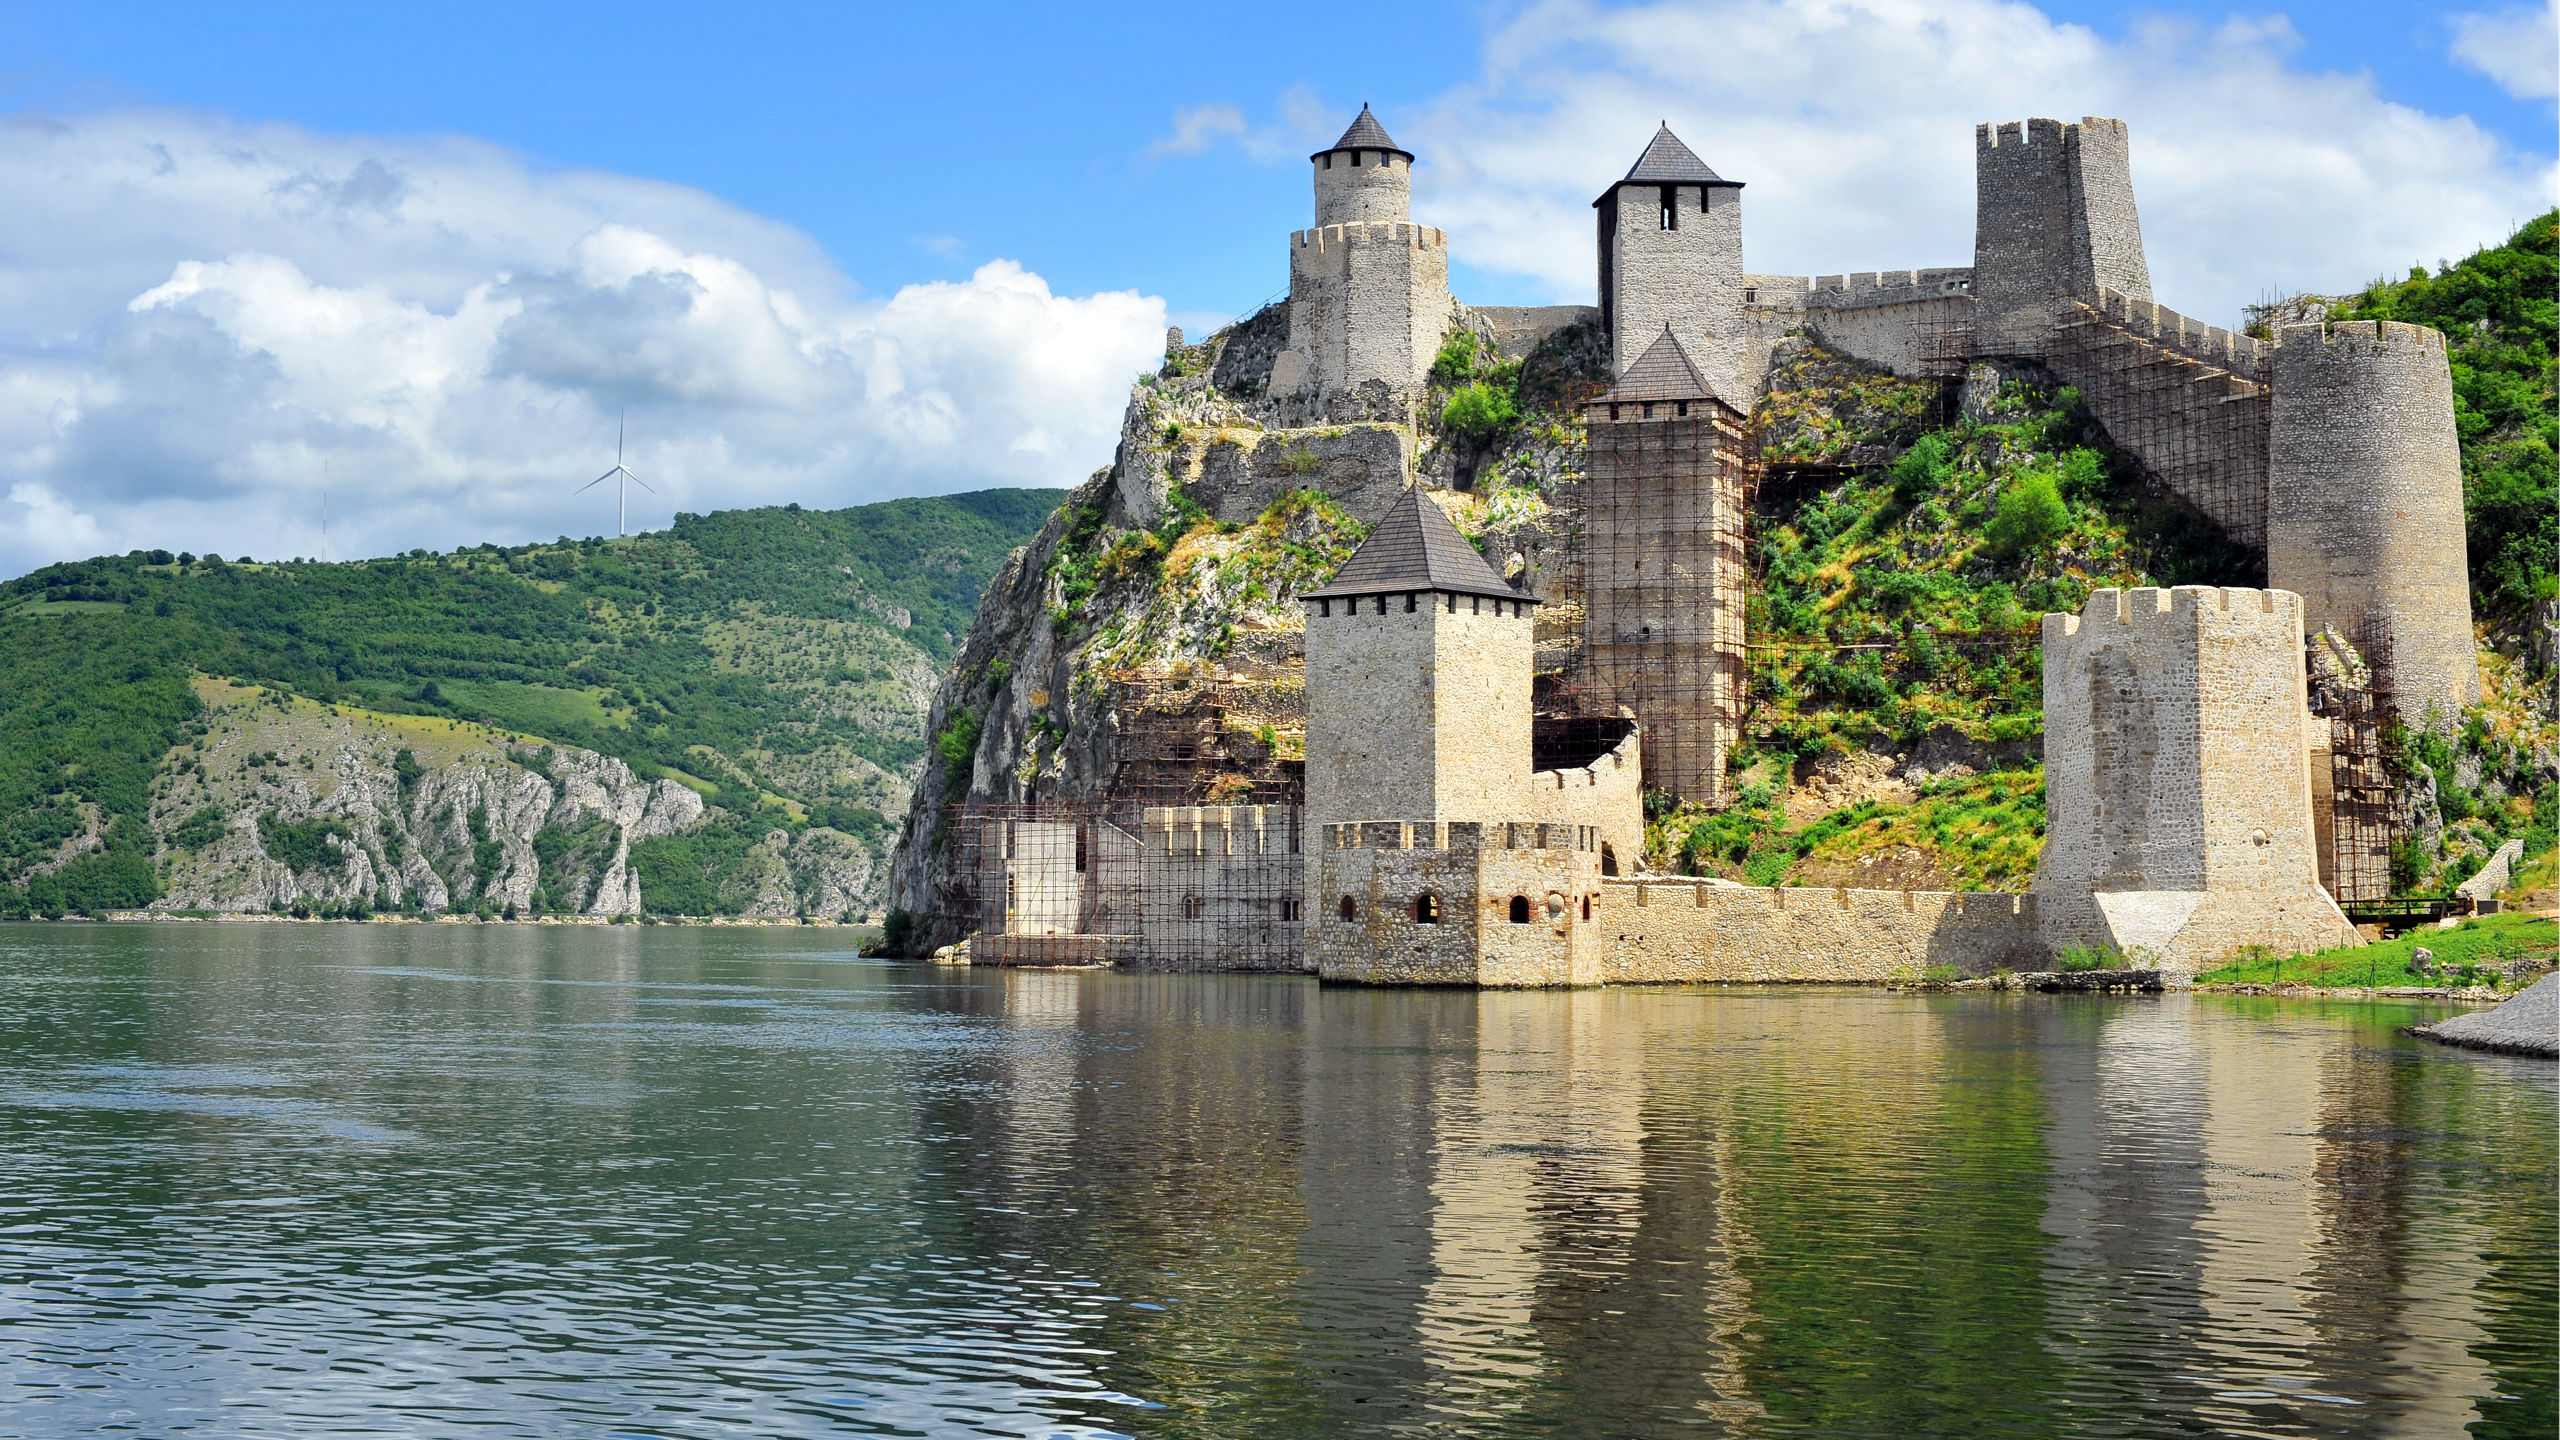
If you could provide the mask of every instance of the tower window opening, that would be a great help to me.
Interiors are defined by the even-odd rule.
[[[1319,601],[1321,618],[1330,618],[1330,599],[1324,599]]]
[[[1198,895],[1186,895],[1183,901],[1183,916],[1187,919],[1201,919],[1205,912],[1205,899]]]
[[[1412,904],[1415,923],[1435,925],[1440,922],[1440,908],[1436,895],[1426,892],[1417,896]]]
[[[1076,828],[1074,859],[1074,868],[1077,873],[1086,873],[1088,868],[1087,831],[1086,826],[1080,825]]]
[[[1457,608],[1457,596],[1452,592],[1447,598],[1448,602],[1447,607],[1448,613],[1456,614]]]
[[[1471,613],[1482,614],[1482,596],[1471,596]]]
[[[1592,899],[1588,894],[1581,898],[1581,919],[1587,922],[1592,919]]]
[[[1382,594],[1376,599],[1377,613],[1382,616],[1387,614],[1387,597]]]
[[[1689,411],[1689,402],[1685,401],[1676,402],[1676,415],[1681,418],[1687,418]]]
[[[1361,164],[1361,152],[1354,150],[1351,154],[1351,164],[1353,168],[1359,168]]]
[[[1347,923],[1353,921],[1357,914],[1357,908],[1355,900],[1350,895],[1345,895],[1340,899],[1337,909],[1337,913],[1340,920]]]
[[[1283,897],[1280,902],[1282,922],[1295,923],[1301,921],[1301,902],[1295,897]]]
[[[1417,613],[1417,597],[1415,593],[1409,592],[1404,597],[1404,607],[1406,613]]]
[[[1605,876],[1617,876],[1619,872],[1617,858],[1612,845],[1604,842],[1601,848],[1601,873]]]
[[[1700,186],[1700,208],[1703,215],[1711,209],[1711,196],[1712,192],[1709,187]]]
[[[1612,403],[1609,407],[1609,419],[1613,421],[1620,419],[1620,406]]]
[[[1509,901],[1509,923],[1523,925],[1530,923],[1530,902],[1525,895],[1516,895]]]
[[[1333,167],[1333,156],[1330,151],[1323,156],[1323,168],[1329,169]]]
[[[1647,419],[1653,418],[1653,404],[1649,402],[1642,405],[1642,418]]]
[[[1673,231],[1678,229],[1677,186],[1663,186],[1660,191],[1660,230]]]

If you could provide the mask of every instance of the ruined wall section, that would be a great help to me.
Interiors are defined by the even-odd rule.
[[[2471,611],[2459,449],[2444,336],[2426,327],[2371,321],[2287,326],[2273,352],[2274,397],[2268,463],[2267,545],[2270,582],[2304,597],[2307,630],[2330,625],[2361,643],[2387,641],[2392,702],[2404,723],[2445,722],[2481,695]]]

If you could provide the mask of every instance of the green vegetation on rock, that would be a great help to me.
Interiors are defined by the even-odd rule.
[[[2384,941],[2291,957],[2278,957],[2260,947],[2233,962],[2196,974],[2198,985],[2297,985],[2346,988],[2491,984],[2560,962],[2560,930],[2550,918],[2508,912],[2466,919],[2450,929],[2425,928]],[[2431,951],[2430,974],[2413,969],[2417,950]]]

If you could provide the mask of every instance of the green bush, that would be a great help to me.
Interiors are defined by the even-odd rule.
[[[2015,557],[2040,552],[2067,527],[2070,515],[2060,495],[2054,473],[2038,470],[2020,475],[2002,492],[1995,515],[1985,530],[1985,538],[1999,554]]]
[[[269,815],[259,817],[258,826],[263,849],[270,857],[296,873],[345,868],[354,839],[353,830],[342,821],[329,817],[291,823]],[[328,843],[333,837],[351,847],[343,850]]]
[[[1507,391],[1479,382],[1471,382],[1453,393],[1441,412],[1443,429],[1478,446],[1487,445],[1507,434],[1519,424],[1520,414],[1513,396]]]

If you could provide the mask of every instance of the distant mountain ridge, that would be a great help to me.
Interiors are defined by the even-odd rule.
[[[588,773],[594,756],[621,762],[634,784],[678,783],[706,802],[682,840],[655,821],[629,860],[645,908],[771,913],[792,887],[732,874],[756,848],[794,854],[804,830],[834,832],[825,876],[788,901],[852,913],[874,909],[888,815],[904,810],[924,750],[923,710],[991,575],[1055,508],[1063,492],[1014,488],[814,512],[794,506],[679,516],[672,529],[639,536],[428,552],[346,563],[251,563],[155,551],[55,565],[0,585],[0,915],[129,908],[161,900],[179,876],[190,908],[359,910],[445,899],[452,906],[581,909],[608,903],[591,876],[556,891],[531,869],[545,823],[536,812],[502,887],[458,858],[434,875],[380,848],[356,866],[343,836],[325,845],[279,826],[330,824],[363,786],[324,784],[290,802],[272,783],[245,717],[271,712],[203,697],[254,692],[278,715],[301,706],[394,737],[412,717],[471,729],[474,765]],[[189,863],[216,829],[249,837],[222,875]],[[648,895],[650,868],[680,848],[699,875],[673,876]],[[469,818],[418,813],[384,833],[439,833]],[[449,745],[363,752],[432,768]],[[344,744],[300,754],[294,765],[355,764]],[[195,803],[181,816],[169,806],[187,786]],[[398,797],[442,792],[402,781]],[[205,789],[218,751],[225,783]],[[405,870],[420,884],[375,884]],[[558,791],[560,824],[578,807]]]

